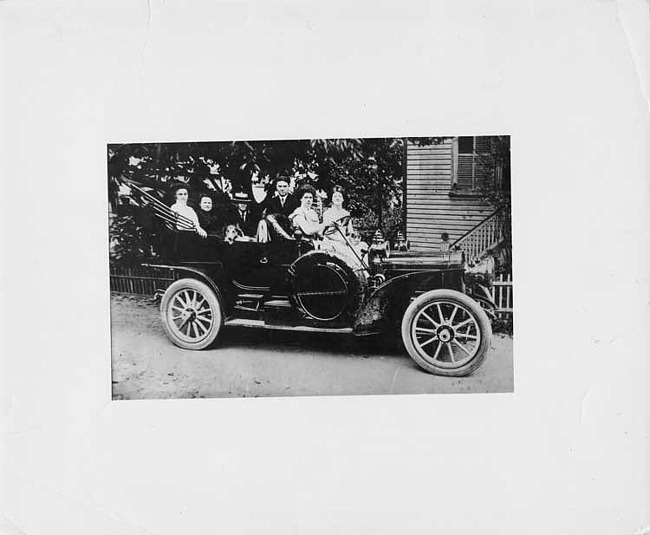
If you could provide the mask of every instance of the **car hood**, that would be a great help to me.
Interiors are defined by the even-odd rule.
[[[409,270],[444,269],[460,269],[463,267],[462,252],[453,252],[451,253],[409,253],[393,254],[390,258],[384,259],[382,263],[387,269],[404,270]]]

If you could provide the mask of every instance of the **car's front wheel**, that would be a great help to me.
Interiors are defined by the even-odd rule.
[[[409,354],[420,367],[429,372],[438,375],[458,377],[468,375],[478,368],[484,362],[491,340],[491,326],[487,316],[478,303],[462,293],[452,290],[432,290],[421,295],[408,306],[403,318],[401,328],[402,339]]]
[[[203,282],[193,279],[181,279],[171,284],[164,294],[161,304],[161,314],[165,332],[174,344],[185,349],[201,350],[207,347],[214,342],[221,328],[223,321],[222,307],[219,299],[212,289]]]

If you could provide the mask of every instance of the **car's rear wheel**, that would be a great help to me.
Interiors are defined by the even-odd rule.
[[[223,323],[223,315],[220,300],[211,288],[203,282],[192,279],[181,279],[170,285],[163,297],[161,304],[161,314],[164,328],[166,333],[173,343],[181,348],[197,350],[203,349],[214,343]]]
[[[418,365],[432,374],[455,377],[468,375],[477,369],[484,361],[491,341],[491,326],[487,316],[478,303],[462,293],[452,290],[434,290],[425,293],[413,301],[408,307],[403,318],[401,328],[402,339],[409,354]]]

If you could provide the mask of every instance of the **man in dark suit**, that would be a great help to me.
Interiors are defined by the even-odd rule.
[[[246,192],[238,192],[233,195],[232,202],[234,205],[229,218],[228,224],[235,224],[241,229],[244,235],[250,238],[255,238],[257,233],[257,229],[260,218],[259,213],[255,204]]]
[[[279,215],[287,218],[300,204],[298,200],[294,196],[289,193],[289,181],[287,177],[281,176],[276,179],[275,186],[275,193],[263,202],[262,207],[264,211],[264,215]]]
[[[266,235],[266,239],[273,239],[274,235],[286,239],[290,239],[291,226],[289,221],[289,217],[295,209],[299,207],[300,203],[294,196],[289,193],[289,178],[280,175],[275,182],[275,194],[267,196],[261,205],[263,218],[261,231],[262,235]]]

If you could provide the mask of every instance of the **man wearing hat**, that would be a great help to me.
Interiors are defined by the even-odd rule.
[[[236,225],[241,229],[244,235],[250,238],[255,238],[260,217],[258,211],[249,194],[245,192],[238,192],[233,195],[232,200],[233,208],[228,223]]]

